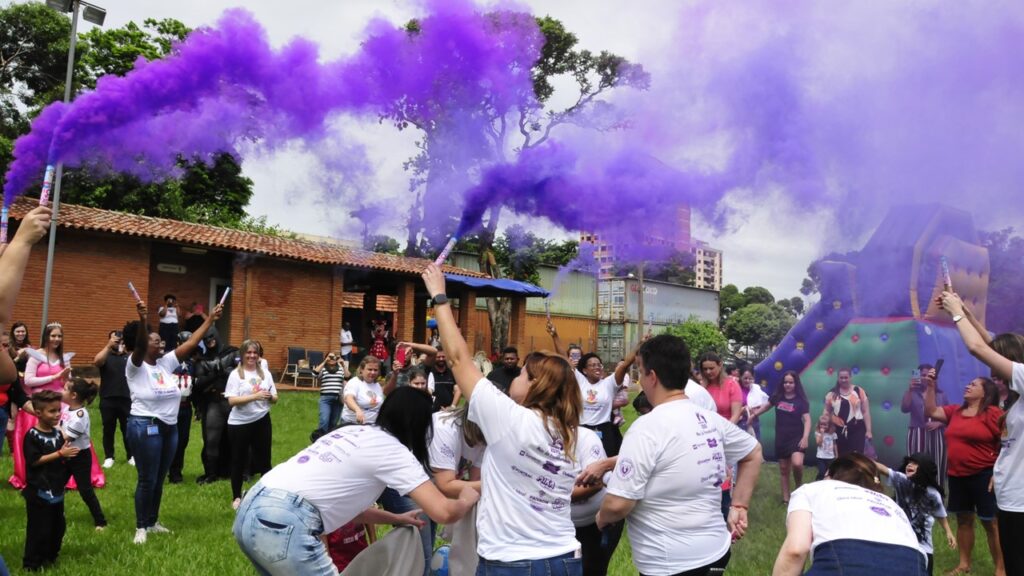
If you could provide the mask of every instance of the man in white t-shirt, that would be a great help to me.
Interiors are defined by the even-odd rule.
[[[686,400],[685,389],[690,371],[690,352],[681,338],[663,334],[646,341],[637,352],[638,382],[654,408],[650,413],[636,421],[627,432],[597,520],[601,529],[626,517],[635,565],[644,576],[664,576],[697,569],[724,568],[728,563],[731,540],[742,538],[747,529],[747,511],[762,460],[760,445],[748,434],[714,412],[701,409]],[[727,524],[721,513],[721,488],[728,470],[735,462],[739,465]]]
[[[354,341],[349,322],[344,322],[340,335],[340,353],[343,360],[347,362],[351,361],[351,355]]]

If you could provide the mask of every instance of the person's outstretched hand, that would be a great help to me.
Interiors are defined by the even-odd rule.
[[[443,273],[439,267],[433,263],[430,263],[421,275],[428,292],[432,298],[440,294],[445,294],[445,278]]]
[[[43,206],[39,206],[28,212],[23,219],[12,242],[20,242],[29,245],[34,245],[48,232],[51,224],[52,215],[52,211],[49,207]]]

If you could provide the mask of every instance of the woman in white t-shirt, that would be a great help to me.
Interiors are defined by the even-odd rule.
[[[623,387],[624,379],[630,363],[625,361],[611,374],[605,374],[603,361],[596,353],[583,354],[577,365],[582,378],[577,378],[583,402],[583,413],[579,424],[596,432],[608,456],[617,456],[622,442],[622,435],[618,427],[613,422],[612,413],[617,393]]]
[[[1024,516],[1024,447],[1021,440],[1024,435],[1024,403],[1018,399],[1024,392],[1024,335],[1010,333],[1001,334],[988,341],[988,334],[963,303],[958,295],[946,292],[941,297],[942,307],[951,315],[968,350],[991,369],[993,379],[998,378],[1009,385],[1010,396],[1015,398],[1002,420],[1001,450],[994,466],[992,483],[998,509],[997,519],[998,531],[1006,574],[1024,574]]]
[[[879,574],[898,574],[902,576],[923,576],[927,574],[926,558],[919,548],[917,538],[906,515],[897,503],[883,493],[883,487],[874,462],[861,454],[853,453],[836,459],[829,467],[827,479],[803,486],[792,494],[787,515],[787,536],[778,554],[773,571],[774,576],[794,576],[802,574],[809,576],[875,576]],[[808,553],[814,555],[810,570],[803,572]]]
[[[343,427],[323,436],[313,444],[265,474],[243,499],[233,526],[233,533],[241,548],[260,574],[299,576],[337,573],[321,537],[350,522],[423,525],[417,510],[398,515],[373,508],[374,501],[387,486],[409,497],[433,520],[440,523],[453,523],[463,516],[479,498],[479,493],[467,486],[455,500],[445,497],[427,476],[428,456],[427,439],[431,433],[431,399],[420,390],[404,386],[396,390],[383,402],[375,425]]]
[[[383,388],[378,381],[382,362],[374,355],[365,355],[361,361],[357,370],[357,375],[347,382],[343,394],[342,423],[347,424],[374,424],[384,398]]]
[[[243,477],[247,467],[254,474],[263,474],[271,469],[272,424],[270,414],[271,405],[278,401],[277,391],[271,375],[262,362],[263,349],[260,341],[248,340],[241,345],[242,360],[237,369],[231,372],[226,385],[225,394],[231,408],[228,418],[228,434],[232,456],[231,476],[232,506],[236,511],[241,502]]]
[[[128,323],[123,329],[124,343],[130,354],[125,371],[131,398],[131,409],[127,424],[127,437],[135,459],[138,478],[135,494],[136,524],[135,544],[146,543],[148,532],[159,533],[169,532],[158,520],[164,482],[177,449],[177,421],[182,391],[178,386],[179,379],[172,374],[184,360],[191,357],[206,333],[222,313],[222,306],[218,305],[200,327],[185,343],[161,356],[161,335],[151,330],[147,324],[147,307],[139,301],[137,308],[139,320]]]
[[[520,375],[511,384],[509,398],[484,377],[475,364],[447,303],[444,275],[436,265],[430,263],[422,277],[433,300],[435,315],[447,356],[458,386],[469,403],[469,419],[480,427],[487,442],[482,469],[482,495],[477,514],[479,575],[499,571],[503,574],[543,573],[558,576],[580,576],[579,548],[570,514],[570,501],[575,478],[580,468],[574,455],[582,403],[573,368],[564,357],[543,353],[534,353],[527,357]]]

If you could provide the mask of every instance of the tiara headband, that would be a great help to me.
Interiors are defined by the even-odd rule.
[[[46,328],[62,328],[62,324],[58,322],[52,322],[48,324],[47,323]]]

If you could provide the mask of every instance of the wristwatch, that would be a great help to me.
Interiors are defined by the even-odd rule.
[[[431,300],[433,306],[437,306],[446,304],[449,302],[447,296],[444,294],[439,294],[434,296]]]
[[[957,323],[963,319],[963,316],[958,314],[952,317],[952,321],[955,323]]]

